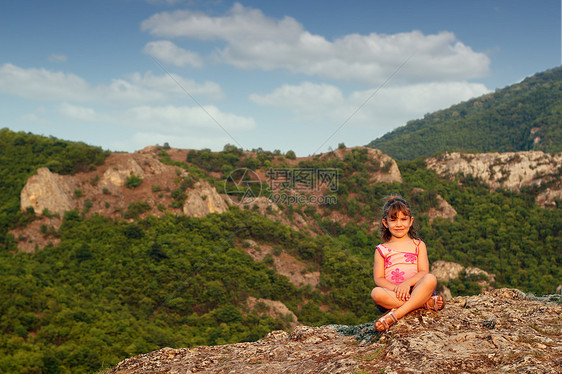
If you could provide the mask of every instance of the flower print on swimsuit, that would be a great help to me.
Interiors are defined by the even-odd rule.
[[[406,253],[404,254],[405,258],[405,261],[410,263],[415,264],[417,259],[417,254],[415,253]]]
[[[384,264],[385,268],[387,268],[391,266],[392,266],[392,262],[390,260],[390,256],[388,256],[383,260],[385,260]]]
[[[392,277],[391,278],[392,281],[397,284],[403,282],[404,280],[404,276],[405,272],[399,270],[401,269],[397,268],[395,270],[391,272]]]

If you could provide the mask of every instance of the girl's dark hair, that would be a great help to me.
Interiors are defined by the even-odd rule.
[[[391,218],[396,218],[399,212],[402,212],[405,216],[412,217],[411,209],[409,203],[400,196],[398,195],[393,195],[385,198],[386,201],[383,207],[383,211],[380,222],[380,230],[381,238],[386,242],[390,240],[392,236],[389,229],[384,225],[382,221]],[[412,225],[409,230],[408,234],[410,238],[415,239],[417,235],[414,225]]]

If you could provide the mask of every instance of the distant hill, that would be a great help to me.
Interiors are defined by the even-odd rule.
[[[440,277],[439,292],[453,295],[478,295],[484,287],[513,287],[540,295],[554,293],[562,278],[560,251],[562,246],[561,155],[546,155],[539,151],[526,154],[479,155],[449,154],[429,159],[397,162],[381,151],[365,147],[347,148],[300,159],[291,152],[246,151],[227,144],[222,151],[177,149],[155,145],[134,153],[110,153],[85,144],[0,129],[0,373],[91,373],[104,371],[125,358],[160,349],[236,343],[261,339],[272,330],[289,330],[296,325],[357,324],[372,321],[379,314],[369,297],[373,285],[373,254],[380,239],[378,232],[380,208],[387,195],[397,192],[411,202],[419,235],[427,245],[430,263],[455,263],[456,277]]]
[[[427,115],[422,119],[409,121],[406,125],[370,142],[367,146],[378,149],[398,160],[411,160],[421,156],[431,156],[437,153],[452,151],[479,153],[494,152],[508,152],[538,150],[546,152],[562,152],[562,66],[535,75],[515,84],[488,94]]]

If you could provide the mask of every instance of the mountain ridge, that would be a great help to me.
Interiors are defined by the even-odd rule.
[[[164,347],[196,347],[258,340],[273,330],[290,330],[295,323],[316,326],[337,323],[351,326],[375,318],[377,313],[368,296],[372,285],[372,253],[378,241],[379,209],[388,193],[399,193],[411,202],[420,236],[427,243],[430,263],[455,263],[454,278],[440,281],[440,291],[447,287],[453,296],[476,294],[490,287],[515,287],[538,294],[553,293],[560,280],[561,219],[558,199],[546,209],[537,204],[536,197],[559,182],[561,172],[554,167],[552,179],[519,189],[491,188],[484,179],[462,174],[441,175],[422,160],[396,161],[379,151],[363,147],[341,148],[325,154],[303,158],[260,150],[246,151],[227,145],[221,153],[208,150],[178,150],[165,146],[154,146],[134,154],[112,154],[70,142],[0,130],[0,204],[1,249],[0,254],[0,314],[0,372],[40,371],[91,372],[116,364],[119,360]],[[44,205],[30,188],[27,203],[20,196],[27,182],[40,175],[53,176],[54,186],[63,189],[72,210],[61,209],[63,204]],[[256,171],[241,182],[252,201],[242,199],[229,176],[237,170]],[[488,164],[483,170],[495,170],[498,177],[518,163],[505,161],[500,153],[497,163]],[[223,200],[229,207],[223,213],[216,209],[215,198]],[[273,202],[268,197],[273,193],[295,199]],[[29,244],[30,254],[17,249],[22,243]],[[320,170],[327,179],[313,179]],[[186,205],[201,211],[195,215]]]
[[[562,89],[562,67],[557,67],[529,77],[520,82],[488,94],[454,105],[449,108],[426,114],[423,119],[416,119],[370,142],[366,146],[379,149],[397,160],[411,160],[416,158],[433,156],[437,153],[448,152],[482,153],[495,152],[508,152],[538,150],[550,153],[562,151]]]

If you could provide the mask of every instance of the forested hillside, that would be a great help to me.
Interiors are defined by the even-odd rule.
[[[369,143],[369,147],[379,149],[396,159],[411,160],[421,156],[427,157],[439,152],[451,152],[455,151],[476,153],[491,152],[506,152],[536,150],[547,152],[562,152],[562,66],[531,76],[521,82],[485,95],[424,116],[424,118],[410,121],[405,125]]]
[[[222,152],[195,150],[185,152],[158,146],[154,155],[163,163],[177,167],[177,189],[152,189],[156,195],[169,196],[170,206],[160,206],[161,218],[142,212],[111,219],[91,210],[71,210],[63,214],[61,228],[41,230],[45,238],[56,237],[61,241],[30,254],[17,249],[18,238],[7,232],[45,218],[31,209],[19,212],[19,194],[27,178],[41,165],[54,171],[71,173],[98,168],[107,154],[98,148],[4,129],[0,133],[2,228],[0,258],[0,372],[92,373],[114,365],[123,358],[163,347],[187,347],[257,340],[273,329],[287,329],[292,322],[290,314],[274,316],[264,302],[249,306],[249,297],[282,302],[296,315],[298,322],[309,325],[366,323],[379,315],[370,298],[374,247],[380,242],[376,224],[384,196],[397,192],[411,201],[421,237],[427,243],[430,261],[447,260],[495,273],[496,287],[511,287],[541,295],[553,293],[562,279],[562,216],[559,205],[547,210],[534,203],[541,186],[525,189],[520,192],[500,189],[493,191],[473,178],[443,179],[427,168],[423,159],[396,162],[368,148],[341,149],[306,159],[263,150],[245,151],[227,144]],[[227,188],[233,171],[246,168],[263,177],[272,168],[338,172],[336,188],[313,192],[327,197],[322,203],[279,201],[274,205],[232,204],[224,214],[213,213],[201,218],[184,216],[177,208],[179,198],[191,192],[179,176],[182,170],[197,178],[202,178],[237,200],[236,190]],[[280,273],[275,264],[283,256],[290,256],[307,266],[303,273],[320,273],[318,285],[296,284]],[[445,284],[455,295],[480,293],[479,279],[464,275]],[[442,198],[455,208],[456,217],[430,217],[429,212],[439,208]],[[251,185],[263,197],[273,192],[271,184]],[[259,262],[248,253],[250,248],[271,251]],[[308,194],[289,184],[279,192]]]

